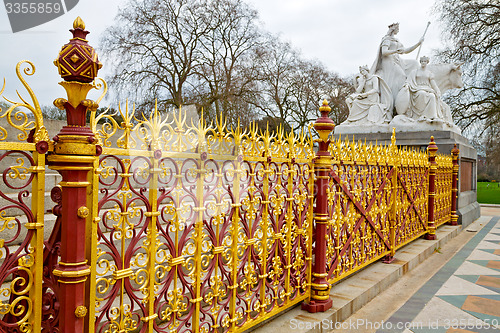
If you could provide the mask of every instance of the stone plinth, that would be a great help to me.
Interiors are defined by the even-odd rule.
[[[438,148],[438,153],[445,154],[450,154],[455,144],[460,151],[459,156],[459,164],[458,207],[459,223],[466,227],[480,216],[480,209],[477,199],[477,151],[464,136],[453,131],[428,131],[398,132],[396,128],[396,144],[399,146],[408,146],[423,150],[427,148],[431,136],[433,136]],[[375,143],[389,145],[391,144],[392,129],[375,133],[371,132],[363,133],[363,126],[358,133],[353,133],[352,128],[346,134],[342,126],[336,126],[334,137],[338,139],[339,137],[352,139]]]

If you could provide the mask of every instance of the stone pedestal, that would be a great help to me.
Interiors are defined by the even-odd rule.
[[[433,136],[438,148],[438,153],[445,154],[450,154],[455,144],[460,151],[459,156],[459,173],[458,178],[459,182],[458,189],[458,213],[459,217],[458,222],[465,227],[480,217],[480,209],[477,199],[477,152],[465,137],[453,131],[431,131],[421,130],[423,131],[403,132],[396,131],[396,144],[399,146],[408,146],[423,150],[427,148],[431,136]],[[334,136],[337,140],[339,137],[363,141],[389,145],[391,142],[392,128],[387,131],[382,131],[374,133],[367,128],[367,133],[363,133],[363,127],[360,127],[358,132],[351,126],[348,127],[336,126]]]

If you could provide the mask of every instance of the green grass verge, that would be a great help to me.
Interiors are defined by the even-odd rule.
[[[477,182],[477,199],[479,203],[500,204],[500,183],[496,182]]]

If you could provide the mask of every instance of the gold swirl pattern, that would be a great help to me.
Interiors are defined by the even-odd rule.
[[[20,132],[17,136],[18,141],[26,141],[28,138],[28,133],[32,130],[34,130],[33,137],[35,143],[41,141],[49,141],[48,133],[44,126],[42,112],[37,97],[22,75],[32,76],[35,72],[35,67],[33,63],[27,60],[22,60],[16,66],[16,72],[17,76],[27,91],[31,99],[31,104],[25,99],[21,95],[18,91],[16,91],[17,95],[21,101],[16,103],[12,100],[5,97],[3,98],[12,105],[4,111],[0,110],[0,118],[5,118],[10,126]],[[0,141],[7,140],[7,132],[8,132],[6,128],[0,127]],[[18,108],[26,108],[34,117],[34,121],[29,118],[28,114]],[[4,82],[0,91],[0,95],[4,93],[6,83],[4,78]],[[21,70],[22,64],[27,64],[27,67]]]
[[[392,256],[396,249],[421,236],[427,232],[428,173],[429,163],[427,154],[408,147],[397,148],[394,132],[390,145],[386,146],[340,138],[331,142],[329,148],[333,161],[328,194],[329,217],[327,236],[327,256],[329,281],[333,283],[353,273],[380,258]],[[448,186],[451,191],[451,169],[447,169],[442,171],[448,182],[442,188]],[[450,217],[450,207],[442,205],[442,216]],[[443,198],[451,200],[451,192],[442,194]]]
[[[449,213],[451,210],[453,164],[452,157],[448,155],[437,154],[436,159],[437,167],[436,174],[435,215],[436,226],[439,226],[451,221],[451,216]]]
[[[229,129],[225,120],[219,117],[213,126],[183,111],[165,115],[155,106],[151,114],[135,118],[135,108],[126,103],[117,114],[93,114],[94,131],[103,146],[99,169],[100,209],[96,243],[97,257],[94,271],[96,308],[90,309],[89,317],[97,317],[96,325],[105,331],[122,330],[126,332],[139,329],[145,325],[153,325],[155,330],[172,332],[190,327],[196,332],[212,332],[220,328],[243,329],[250,327],[263,316],[268,317],[307,298],[310,285],[311,250],[313,182],[312,171],[313,141],[303,132],[285,133],[281,127],[276,133],[260,130],[254,123],[245,131],[239,126]]]

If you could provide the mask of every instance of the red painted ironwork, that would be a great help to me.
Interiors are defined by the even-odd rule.
[[[452,156],[453,169],[452,178],[451,201],[451,219],[449,223],[451,225],[458,225],[457,203],[458,187],[458,177],[459,165],[458,161],[459,155],[459,150],[455,144],[451,152]]]
[[[4,186],[0,192],[3,205],[0,216],[1,220],[0,227],[2,232],[0,253],[3,260],[0,267],[0,282],[2,286],[2,297],[9,297],[7,302],[0,311],[4,315],[0,323],[0,330],[4,332],[21,332],[23,327],[30,327],[26,321],[32,310],[29,297],[29,289],[33,283],[33,276],[30,270],[34,259],[33,254],[34,250],[31,245],[35,230],[24,230],[24,223],[34,224],[36,220],[31,208],[26,201],[30,194],[31,186],[35,175],[24,172],[36,165],[30,153],[12,150],[3,153],[0,157],[0,163],[4,165],[14,161],[21,166],[21,170],[15,166],[9,167],[2,171],[2,181]],[[17,191],[17,196],[8,196],[9,191]],[[23,224],[22,219],[27,219]]]
[[[328,252],[327,250],[328,282],[333,283],[381,258],[389,264],[393,259],[396,249],[425,234],[427,230],[427,180],[428,162],[425,154],[412,150],[397,148],[394,134],[390,147],[382,147],[339,140],[331,145],[331,149],[334,161],[332,165],[333,169],[330,174],[329,201],[329,224],[327,236]]]
[[[399,165],[395,187],[397,188],[395,197],[396,213],[396,219],[394,249],[402,247],[427,232],[428,206],[428,165],[427,164]]]
[[[332,307],[332,300],[329,295],[330,289],[330,285],[327,279],[328,275],[326,258],[327,248],[327,240],[326,236],[328,221],[328,199],[327,192],[329,184],[329,171],[331,168],[331,155],[328,149],[330,143],[329,136],[335,125],[328,115],[331,110],[325,100],[322,107],[320,107],[321,117],[316,120],[314,127],[320,137],[318,144],[318,149],[314,163],[316,203],[314,210],[314,218],[315,230],[314,239],[315,243],[314,250],[314,256],[315,260],[312,268],[311,300],[302,304],[302,309],[312,312],[323,312]]]
[[[186,126],[186,115],[180,112],[162,119],[156,107],[148,119],[134,120],[135,110],[119,110],[123,121],[107,113],[96,115],[97,103],[86,99],[87,92],[98,85],[91,83],[100,66],[95,52],[84,39],[87,33],[81,20],[76,19],[71,42],[64,46],[56,63],[65,81],[61,83],[68,93],[68,100],[56,99],[55,105],[67,111],[67,123],[51,143],[44,127],[40,110],[31,107],[37,121],[16,126],[12,119],[23,121],[23,116],[12,108],[1,114],[11,126],[21,131],[21,143],[5,142],[7,130],[0,126],[0,161],[11,165],[2,172],[3,185],[0,189],[0,259],[1,307],[0,331],[9,332],[207,332],[244,331],[303,301],[302,308],[312,312],[325,311],[333,305],[329,293],[332,284],[379,259],[393,260],[396,249],[423,235],[434,239],[436,227],[449,220],[455,224],[459,149],[452,150],[452,159],[436,157],[437,147],[432,137],[426,154],[396,147],[394,132],[390,147],[329,140],[335,124],[327,117],[330,110],[326,100],[320,110],[321,116],[313,125],[319,135],[317,151],[314,158],[312,137],[305,134],[260,131],[253,125],[246,133],[237,128],[229,130],[222,119],[213,127],[201,119],[197,125]],[[43,223],[45,159],[46,154],[49,167],[62,175],[62,181],[51,193],[57,218],[51,236],[43,243]],[[85,127],[86,113],[91,110],[91,127]]]
[[[446,156],[440,154],[436,156],[436,161],[437,165],[435,181],[435,201],[434,205],[435,209],[434,212],[435,226],[438,227],[451,221],[452,211],[452,193],[453,171],[453,165],[452,156]]]
[[[429,157],[429,182],[428,205],[428,232],[424,237],[428,240],[433,240],[437,239],[436,233],[435,218],[435,205],[434,207],[435,201],[436,186],[435,182],[437,166],[436,159],[436,153],[438,149],[433,136],[431,136],[431,139],[427,149]]]
[[[79,18],[74,22],[73,39],[60,51],[60,56],[55,63],[66,82],[61,83],[66,90],[68,96],[68,100],[60,98],[54,101],[55,105],[67,112],[67,126],[64,126],[55,138],[54,154],[48,156],[49,168],[61,173],[62,179],[60,183],[61,189],[60,225],[60,245],[59,250],[60,260],[52,271],[53,275],[57,277],[58,287],[58,300],[62,309],[59,313],[59,331],[67,333],[84,332],[84,323],[88,310],[88,306],[85,302],[86,296],[85,286],[90,270],[86,256],[86,221],[90,211],[87,205],[87,189],[90,185],[87,178],[88,171],[92,170],[96,152],[94,133],[86,125],[86,114],[89,109],[96,109],[98,104],[85,98],[88,91],[95,87],[89,83],[95,79],[99,65],[96,54],[93,49],[84,38],[88,32],[84,31],[83,21]]]
[[[395,171],[393,167],[385,162],[362,160],[361,158],[356,162],[352,163],[340,161],[334,163],[333,169],[330,173],[329,202],[329,224],[327,236],[328,244],[327,258],[328,282],[333,283],[369,264],[389,254],[391,249],[390,234],[390,214],[391,202],[394,196],[391,190],[391,179]],[[342,142],[338,141],[334,150],[334,159],[341,159],[341,152],[354,147],[348,142]]]
[[[57,218],[50,236],[44,243],[43,270],[43,313],[42,324],[43,332],[60,332],[59,327],[59,320],[60,302],[58,298],[60,293],[59,288],[59,283],[57,277],[52,273],[60,259],[61,233],[62,201],[62,192],[61,187],[57,186],[51,190],[51,200],[57,204],[53,207],[52,212]]]
[[[186,144],[185,151],[172,154],[164,150],[165,157],[146,150],[129,151],[130,156],[112,155],[104,148],[99,167],[99,223],[97,227],[96,294],[95,331],[103,332],[111,330],[169,332],[173,330],[181,332],[243,330],[288,307],[309,297],[311,254],[311,205],[313,198],[309,159],[304,158],[310,147],[291,133],[286,139],[281,133],[274,137],[268,134],[260,136],[254,127],[247,136],[235,137],[221,135],[215,131],[202,140],[192,152]],[[231,159],[226,158],[235,152],[233,140],[241,140],[243,153]],[[283,151],[284,146],[294,149]],[[161,141],[162,146],[171,143]],[[212,152],[199,151],[203,148]]]
[[[73,23],[73,29],[70,30],[73,36],[69,43],[63,46],[58,57],[54,62],[54,63],[58,68],[60,76],[66,81],[73,81],[85,83],[89,83],[93,81],[102,65],[98,60],[98,56],[94,49],[90,46],[85,38],[89,32],[85,30],[85,24],[79,16]],[[71,125],[71,119],[67,122]]]

